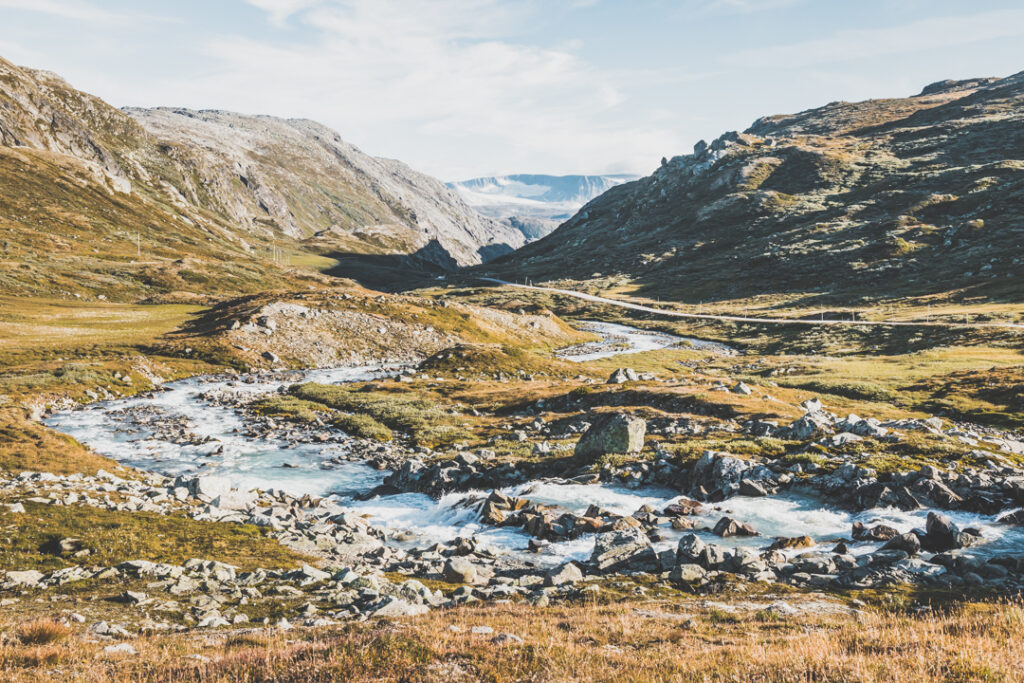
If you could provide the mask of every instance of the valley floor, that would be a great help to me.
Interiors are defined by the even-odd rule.
[[[857,557],[888,557],[902,569],[810,568],[838,538],[789,538],[796,549],[762,567],[751,554],[749,571],[698,558],[676,565],[676,540],[690,531],[733,558],[744,543],[699,529],[704,518],[625,508],[573,514],[528,500],[491,495],[492,524],[525,523],[531,534],[507,527],[522,544],[538,542],[542,556],[566,543],[564,524],[595,524],[606,534],[640,528],[673,549],[659,569],[641,546],[631,561],[598,570],[589,548],[577,563],[586,577],[496,560],[476,545],[442,537],[433,549],[411,537],[399,544],[351,511],[303,492],[229,490],[216,479],[242,458],[233,441],[275,445],[284,481],[328,480],[355,467],[376,468],[381,499],[498,490],[543,479],[633,490],[672,483],[671,495],[702,496],[709,522],[747,509],[729,502],[732,482],[766,501],[796,485],[868,514],[909,494],[920,507],[985,520],[985,542],[1004,532],[995,521],[1021,505],[1008,483],[1022,477],[1024,354],[1018,332],[979,333],[769,331],[755,324],[671,321],[517,288],[437,289],[400,297],[343,286],[314,294],[247,298],[214,306],[130,305],[5,298],[0,313],[0,506],[0,674],[6,680],[663,680],[1024,681],[1022,549],[1002,551],[977,563],[958,559],[971,549],[951,547],[949,569],[845,535]],[[213,439],[196,424],[115,401],[149,392],[164,381],[223,372],[220,388],[193,400],[239,422]],[[560,358],[553,350],[594,339],[564,324],[563,319],[615,322],[728,345],[654,345],[630,355]],[[645,449],[581,462],[572,451],[585,422],[613,412],[641,416],[649,427]],[[41,424],[62,425],[62,415],[111,420],[129,446],[92,449]],[[311,365],[337,364],[343,350],[345,363],[389,359],[415,363],[340,386],[295,371]],[[705,476],[698,491],[692,470],[702,458],[719,464],[725,454],[762,478]],[[163,477],[139,470],[143,446],[153,469],[167,468],[156,443],[173,445],[198,466]],[[111,410],[56,412],[99,400]],[[273,392],[247,395],[260,382],[272,382]],[[866,504],[853,490],[885,496]],[[848,428],[865,436],[834,440]]]

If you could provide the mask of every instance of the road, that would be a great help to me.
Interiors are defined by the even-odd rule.
[[[814,320],[781,318],[748,317],[744,316],[687,313],[632,303],[571,290],[515,283],[493,278],[478,278],[483,281],[524,289],[565,295],[579,299],[638,311],[672,317],[705,320],[755,323],[762,324],[823,326],[914,327],[986,329],[1003,329],[1024,330],[1024,324],[989,322],[964,323],[928,321],[924,322],[906,321]]]

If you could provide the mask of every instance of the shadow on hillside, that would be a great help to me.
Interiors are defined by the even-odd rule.
[[[406,291],[436,284],[438,279],[457,270],[459,265],[446,249],[435,239],[412,254],[365,254],[346,252],[330,252],[324,255],[337,261],[336,265],[324,272],[330,276],[352,279],[365,287],[381,291],[394,292]]]

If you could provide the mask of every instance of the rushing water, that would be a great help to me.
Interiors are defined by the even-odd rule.
[[[465,504],[488,492],[452,493],[436,501],[423,494],[404,494],[357,502],[352,497],[381,483],[386,474],[361,463],[334,460],[349,447],[345,440],[328,443],[295,443],[283,437],[254,439],[246,435],[246,419],[241,412],[212,400],[221,391],[252,397],[275,392],[299,379],[330,384],[368,380],[385,374],[381,367],[366,367],[298,372],[247,381],[227,376],[199,377],[165,384],[161,390],[125,399],[103,402],[53,415],[44,422],[127,466],[168,475],[209,473],[227,478],[238,488],[281,489],[293,494],[336,495],[342,503],[387,529],[407,531],[422,540],[437,541],[472,535],[494,549],[515,552],[525,548],[528,538],[521,530],[484,526],[476,520],[475,506]],[[711,528],[725,513],[751,525],[765,537],[807,535],[822,543],[849,536],[852,522],[887,523],[903,532],[923,527],[928,511],[873,510],[857,514],[831,509],[818,500],[805,496],[787,495],[764,498],[735,497],[717,506],[707,506],[696,521]],[[591,503],[620,514],[630,514],[647,504],[659,510],[679,497],[677,492],[659,488],[630,489],[612,484],[584,485],[564,482],[536,481],[506,489],[506,493],[582,513]],[[612,348],[589,347],[570,356],[576,361],[667,347],[681,342],[680,338],[603,323],[591,323],[589,329],[600,333]],[[984,552],[1024,549],[1024,533],[1017,529],[994,524],[992,517],[956,512],[949,514],[961,527],[981,527],[989,541]],[[593,536],[555,544],[536,562],[549,563],[569,559],[587,559],[593,549]],[[764,546],[765,538],[713,539],[718,543]],[[673,547],[682,533],[666,530],[667,539],[658,548]],[[198,438],[179,444],[182,429]],[[858,545],[861,553],[873,546]]]
[[[600,340],[577,345],[560,350],[557,355],[566,360],[583,362],[621,355],[632,354],[674,347],[689,348],[697,350],[710,351],[723,355],[734,355],[736,350],[725,344],[688,337],[681,337],[653,331],[643,330],[618,324],[593,321],[579,323],[579,329],[600,335]]]

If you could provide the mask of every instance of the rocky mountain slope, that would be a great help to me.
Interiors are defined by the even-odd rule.
[[[635,179],[634,175],[574,175],[558,176],[538,174],[517,174],[505,176],[485,177],[447,184],[460,194],[466,202],[484,215],[504,221],[521,231],[529,239],[536,239],[549,233],[588,202],[616,185]]]
[[[551,235],[486,268],[502,276],[587,279],[615,275],[643,293],[692,303],[767,295],[794,301],[809,293],[818,303],[852,303],[887,297],[979,297],[1002,301],[1020,301],[1024,293],[1022,247],[1024,224],[1024,72],[1007,78],[935,83],[910,98],[832,103],[800,114],[762,117],[743,133],[728,132],[711,143],[699,142],[692,153],[668,159],[649,177],[613,188],[593,201]]]
[[[520,232],[477,214],[445,185],[396,161],[373,158],[342,140],[334,131],[311,121],[172,109],[122,111],[76,89],[54,74],[18,67],[0,59],[0,281],[7,292],[124,295],[169,290],[243,291],[281,280],[285,253],[294,263],[347,254],[413,254],[416,262],[440,269],[472,264],[523,244]]]

